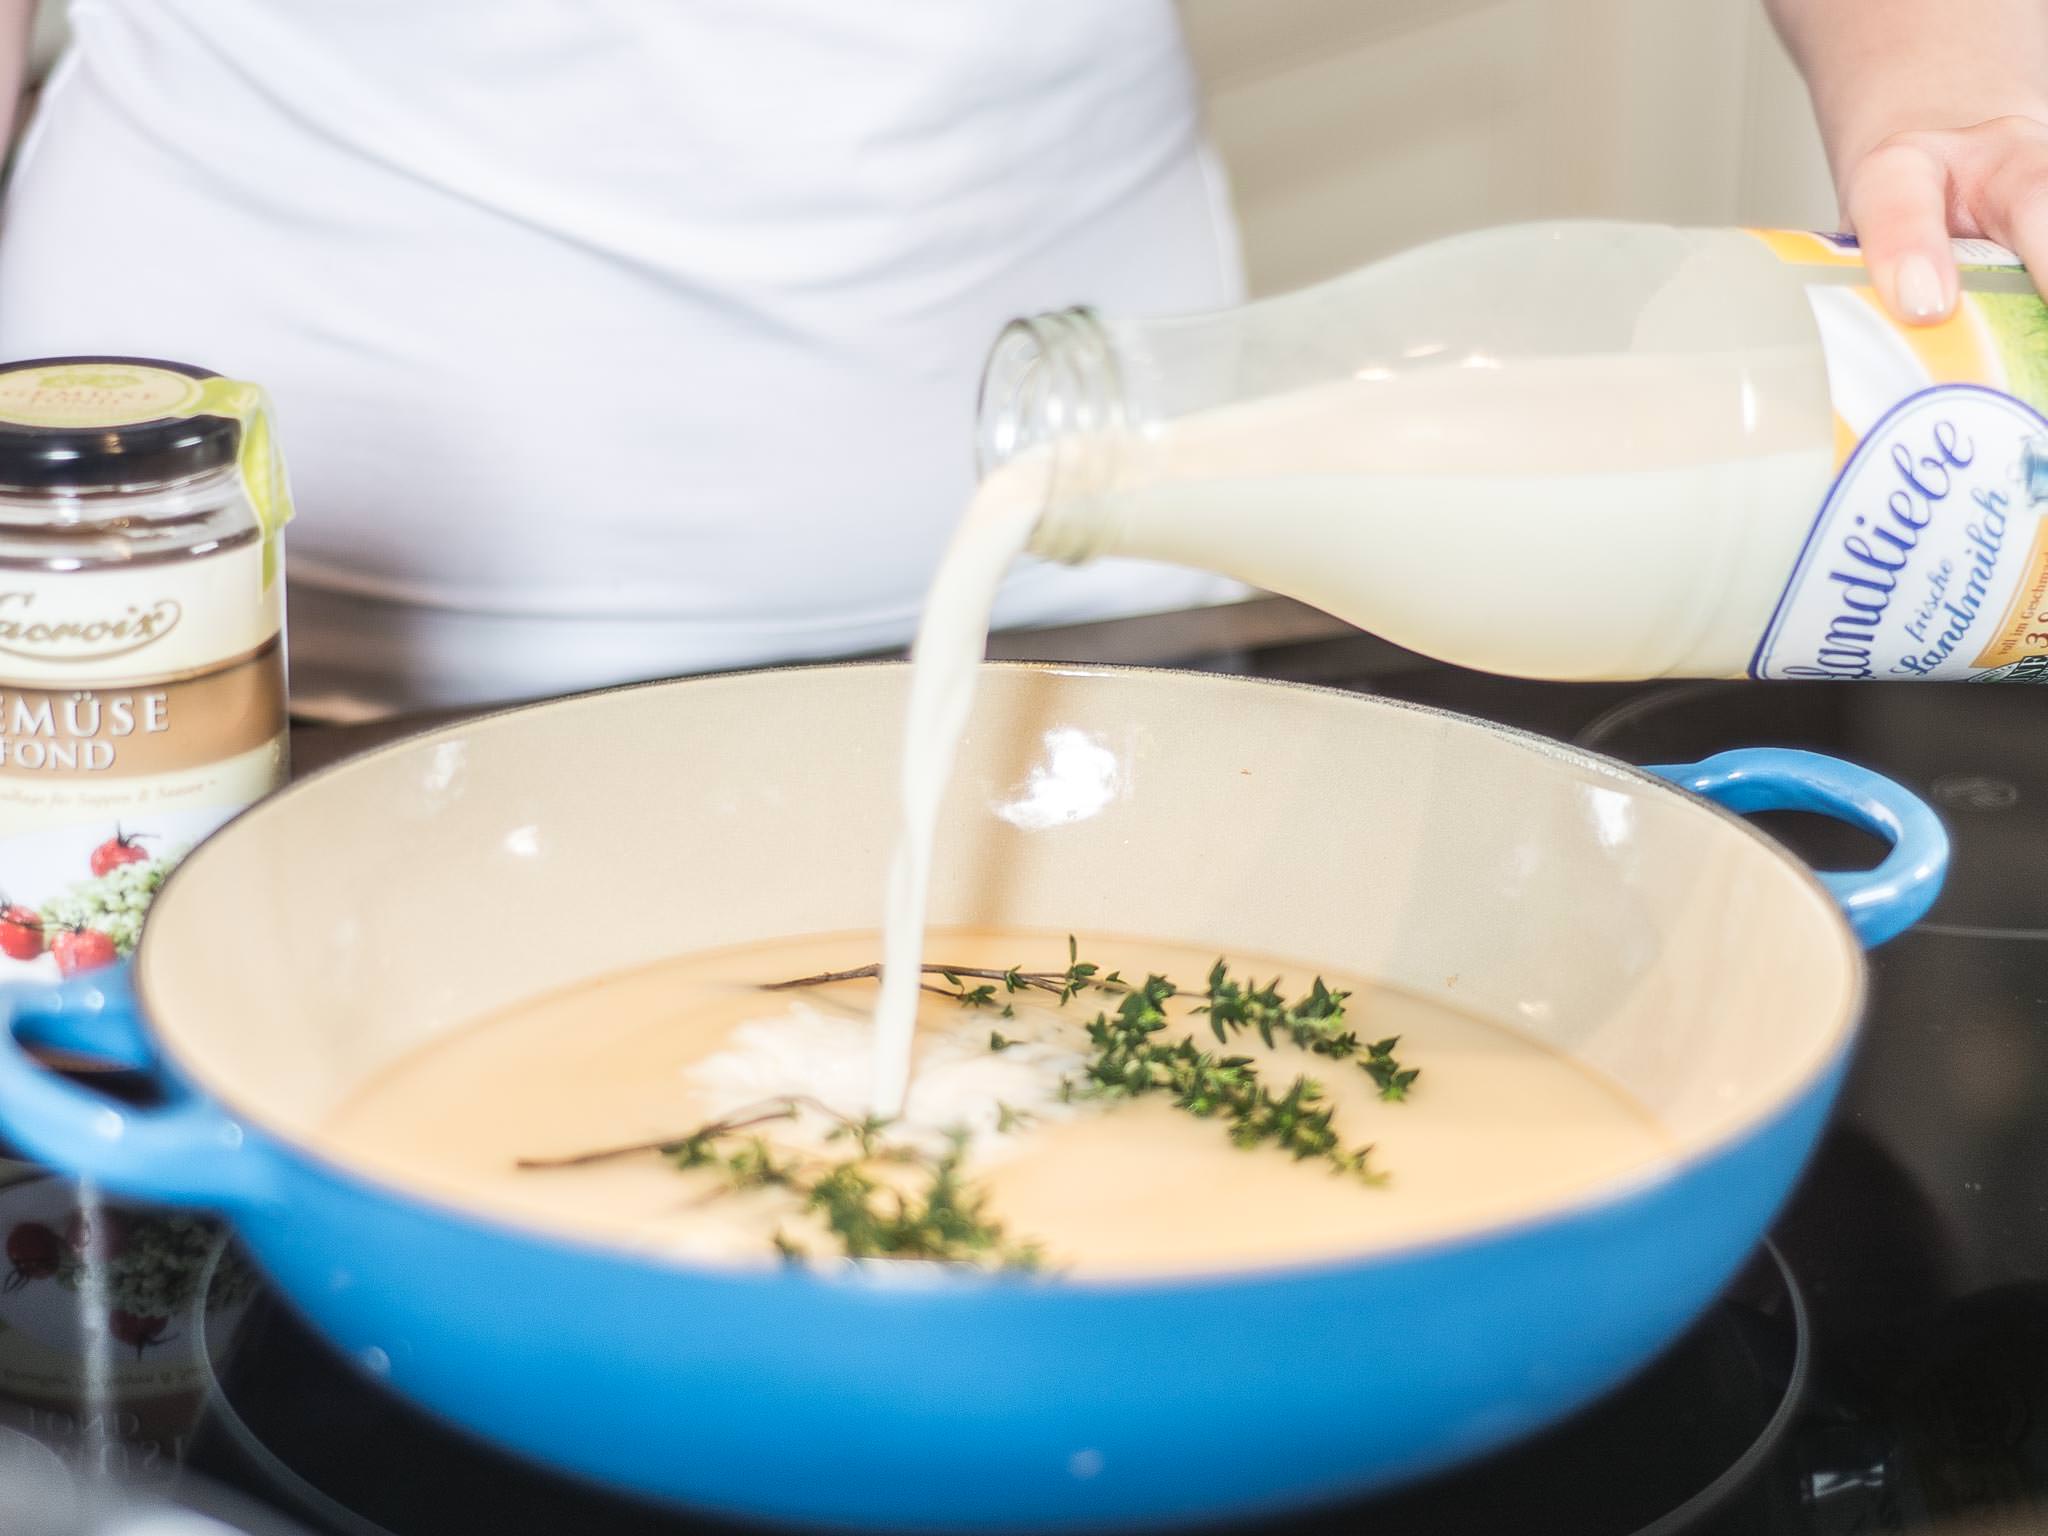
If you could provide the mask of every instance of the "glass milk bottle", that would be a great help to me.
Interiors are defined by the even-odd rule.
[[[1080,309],[1014,322],[997,341],[984,376],[978,431],[983,473],[1013,462],[1046,478],[1032,552],[1071,563],[1113,554],[1203,567],[1305,601],[1406,647],[1461,665],[1540,678],[2048,678],[2048,314],[2012,255],[1984,242],[1958,241],[1966,292],[1954,318],[1933,328],[1896,325],[1878,304],[1852,240],[1805,233],[1567,222],[1486,230],[1421,247],[1313,288],[1212,315],[1137,321]]]

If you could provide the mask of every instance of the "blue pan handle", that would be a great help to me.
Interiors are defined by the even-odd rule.
[[[1693,765],[1654,767],[1647,770],[1740,814],[1793,809],[1836,817],[1890,842],[1892,851],[1873,870],[1856,872],[1817,872],[1866,948],[1878,946],[1908,929],[1928,911],[1941,889],[1951,852],[1947,833],[1931,808],[1902,786],[1865,768],[1816,753],[1788,749],[1762,748],[1726,752]]]
[[[209,1207],[227,1212],[264,1199],[267,1182],[255,1150],[247,1147],[240,1124],[160,1070],[141,1023],[125,964],[51,986],[21,985],[0,989],[0,1133],[20,1152],[60,1173],[90,1181],[113,1193],[148,1202]],[[164,1101],[144,1108],[119,1102],[56,1075],[28,1054],[31,1045],[94,1056],[151,1075]]]

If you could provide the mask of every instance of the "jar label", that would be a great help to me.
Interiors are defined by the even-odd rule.
[[[198,413],[202,380],[171,370],[114,361],[82,361],[0,371],[0,420],[22,425],[58,429],[120,426]]]
[[[282,620],[281,594],[258,591],[258,549],[253,538],[243,546],[201,557],[63,573],[0,570],[0,684],[58,689],[89,683],[100,686],[125,680],[173,678],[218,667],[229,659],[253,653],[278,635]]]
[[[1983,240],[1955,242],[1966,283],[1955,313],[1940,325],[1912,326],[1893,320],[1868,282],[1852,237],[1769,230],[1757,234],[1784,260],[1817,270],[1807,289],[1824,348],[1836,425],[1836,474],[1749,669],[1758,679],[2016,679],[2031,658],[2048,658],[2048,394],[2048,311],[2012,253]]]
[[[286,729],[282,646],[274,639],[252,654],[198,675],[135,685],[54,691],[0,686],[0,780],[70,774],[101,782],[190,771],[273,743]]]
[[[55,978],[123,958],[133,952],[149,902],[182,853],[282,782],[287,764],[281,584],[258,591],[259,540],[201,557],[74,573],[0,574],[0,981]]]

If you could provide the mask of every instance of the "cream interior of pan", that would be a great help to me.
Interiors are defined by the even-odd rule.
[[[1544,1208],[1742,1130],[1779,1108],[1837,1055],[1854,1021],[1861,965],[1847,927],[1811,878],[1733,819],[1579,753],[1450,716],[1323,691],[1190,674],[995,667],[986,679],[946,809],[933,897],[936,926],[1022,935],[1099,934],[1183,957],[1228,955],[1344,979],[1415,1034],[1432,1017],[1505,1032],[1638,1116],[1643,1144],[1529,1197]],[[411,741],[309,781],[253,812],[195,853],[159,900],[136,969],[152,1028],[185,1070],[256,1125],[423,1193],[462,1198],[418,1162],[324,1130],[380,1074],[485,1017],[694,954],[808,935],[872,935],[890,834],[903,668],[804,669],[631,689],[517,712]],[[1477,1225],[1517,1213],[1474,1205],[1455,1219]]]

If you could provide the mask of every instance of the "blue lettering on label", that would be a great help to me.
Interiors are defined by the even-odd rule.
[[[2014,397],[1980,385],[1938,385],[1904,399],[1876,423],[1850,456],[1831,489],[1751,664],[1756,678],[1854,680],[1969,676],[2023,574],[2018,568],[2031,545],[2033,511],[2026,491],[2029,456],[2048,434],[2048,419]]]

